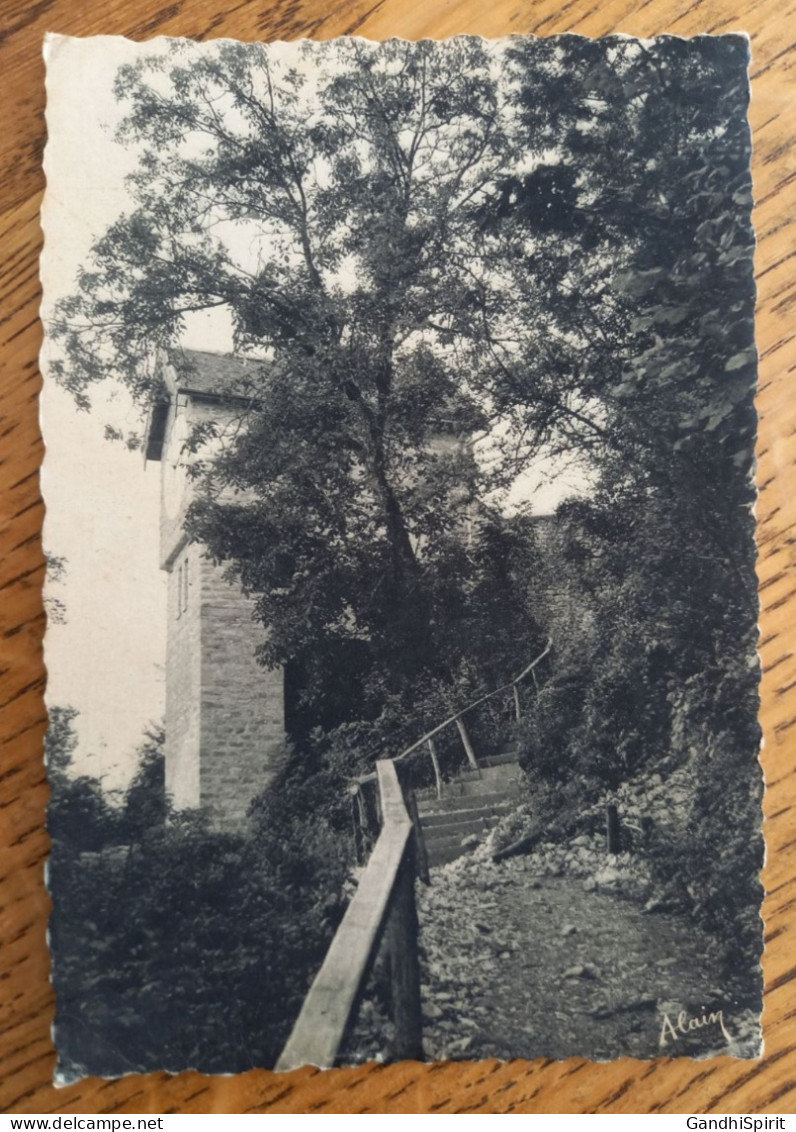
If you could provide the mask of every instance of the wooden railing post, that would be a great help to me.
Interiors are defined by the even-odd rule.
[[[455,722],[461,738],[470,766],[474,769],[479,769],[479,765],[466,727],[462,718],[458,717]]]
[[[395,1030],[394,1052],[396,1058],[403,1060],[423,1060],[420,976],[418,949],[418,922],[415,901],[414,883],[415,871],[413,842],[409,840],[394,888],[387,928],[390,960],[393,1015]]]
[[[414,790],[406,790],[405,795],[406,808],[413,825],[414,836],[415,865],[417,874],[426,885],[431,883],[427,853]]]
[[[621,842],[620,828],[617,807],[613,804],[606,805],[606,849],[609,854],[616,854],[620,852]]]
[[[439,761],[434,740],[430,738],[427,743],[434,773],[437,798],[442,798],[442,780]]]

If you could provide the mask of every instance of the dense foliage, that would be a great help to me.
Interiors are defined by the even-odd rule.
[[[140,768],[118,806],[109,805],[96,780],[68,776],[75,739],[73,710],[53,708],[48,743],[53,797],[49,812],[52,849],[48,874],[54,907],[50,925],[57,999],[56,1030],[61,1074],[66,1080],[86,1072],[114,1076],[127,1072],[194,1067],[209,1072],[232,1072],[273,1064],[286,1039],[296,1011],[323,956],[344,907],[350,852],[350,819],[340,778],[319,776],[312,787],[292,771],[257,807],[250,837],[211,832],[201,814],[179,816],[169,812],[163,788],[162,742],[155,731],[142,744]],[[290,820],[296,813],[304,814],[304,825]]]
[[[759,879],[762,854],[758,807],[762,787],[758,761],[756,622],[751,471],[754,427],[749,371],[754,362],[752,273],[747,129],[739,110],[747,97],[740,83],[721,105],[694,102],[679,136],[664,119],[655,132],[657,174],[648,184],[648,228],[616,282],[628,315],[625,334],[630,365],[605,402],[603,425],[609,437],[593,496],[561,507],[557,548],[569,604],[558,634],[556,679],[543,691],[527,730],[527,758],[549,782],[580,781],[584,798],[669,762],[690,763],[695,786],[687,834],[658,841],[657,862],[661,875],[688,885],[697,912],[719,931],[732,958],[755,962],[760,952]],[[662,207],[667,223],[655,223]]]

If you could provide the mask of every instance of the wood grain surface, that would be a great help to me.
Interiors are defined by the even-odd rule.
[[[0,909],[0,1110],[7,1112],[151,1113],[188,1112],[394,1113],[444,1112],[787,1113],[796,1108],[796,833],[794,829],[796,722],[796,402],[790,387],[795,366],[794,307],[796,156],[794,145],[796,0],[754,0],[740,7],[726,0],[489,0],[173,0],[0,0],[0,212],[0,358],[0,743],[0,835],[2,846]],[[43,708],[41,503],[38,472],[42,451],[37,415],[41,328],[38,320],[44,88],[41,44],[46,30],[74,35],[119,34],[142,40],[158,34],[269,40],[357,33],[370,38],[442,36],[462,32],[495,36],[510,33],[653,34],[666,31],[684,35],[745,29],[751,35],[759,316],[757,333],[760,352],[759,527],[765,750],[767,841],[765,1057],[759,1062],[669,1060],[597,1064],[581,1061],[372,1066],[348,1071],[252,1072],[239,1077],[209,1078],[197,1074],[130,1076],[117,1081],[90,1080],[58,1091],[51,1086],[54,1058],[50,1034],[53,1009],[45,931],[49,903],[42,879],[48,844],[44,821],[47,790],[42,760]]]

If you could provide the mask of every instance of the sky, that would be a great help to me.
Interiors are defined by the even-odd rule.
[[[109,790],[124,788],[136,768],[135,752],[148,725],[164,718],[165,575],[158,567],[160,464],[144,465],[143,456],[103,437],[107,423],[126,433],[142,431],[141,415],[120,386],[101,387],[93,393],[91,412],[78,412],[72,399],[48,374],[48,344],[45,336],[41,413],[46,452],[41,481],[47,510],[44,531],[45,551],[66,559],[64,580],[47,583],[53,595],[66,605],[66,623],[49,625],[45,645],[49,706],[71,706],[79,710],[75,772],[97,776]],[[142,46],[118,37],[75,38],[54,36],[46,41],[48,145],[44,156],[47,187],[42,216],[45,239],[41,269],[44,292],[42,315],[45,326],[54,302],[73,291],[79,268],[87,263],[91,244],[131,204],[124,179],[135,167],[135,155],[113,141],[120,114],[110,92],[118,67],[142,51],[164,50],[168,41],[159,39]],[[583,479],[577,468],[559,469],[542,462],[511,492],[514,503],[530,495],[538,513],[550,513],[563,496],[582,489]],[[224,352],[231,348],[230,329],[222,317],[198,314],[187,325],[183,346]]]
[[[49,585],[66,610],[65,625],[50,624],[44,645],[48,676],[47,703],[76,707],[79,744],[73,769],[100,778],[109,789],[124,787],[136,767],[135,753],[146,727],[164,716],[165,576],[158,568],[159,465],[144,466],[142,455],[103,439],[107,422],[126,431],[141,431],[140,415],[120,388],[98,389],[91,413],[77,412],[72,398],[48,376],[46,340],[41,363],[45,382],[40,406],[46,450],[41,483],[47,509],[43,536],[45,551],[66,559],[64,580]],[[133,169],[133,157],[111,139],[118,113],[109,93],[118,65],[132,58],[137,46],[123,39],[81,40],[58,37],[48,41],[46,193],[43,211],[45,242],[42,264],[43,293],[42,316],[45,323],[53,302],[73,289],[78,269],[85,263],[93,241],[129,204],[123,178]]]

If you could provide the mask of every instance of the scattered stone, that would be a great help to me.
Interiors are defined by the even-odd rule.
[[[609,885],[617,883],[621,880],[621,875],[618,869],[613,866],[608,866],[600,871],[598,878],[600,885]]]
[[[651,897],[644,905],[643,910],[645,913],[650,914],[665,912],[673,910],[670,902],[659,897]]]
[[[461,1054],[465,1052],[469,1048],[472,1043],[472,1036],[468,1036],[449,1043],[448,1050],[450,1055]]]
[[[465,850],[477,848],[480,844],[480,840],[477,835],[471,834],[462,839],[461,846]]]
[[[585,967],[582,965],[574,965],[563,972],[563,978],[577,978],[584,977],[585,973]]]
[[[704,941],[689,919],[678,914],[659,924],[639,915],[646,900],[648,911],[670,904],[692,906],[686,894],[654,882],[648,860],[640,853],[606,854],[603,805],[587,814],[570,844],[538,843],[533,852],[495,865],[482,846],[435,871],[433,887],[417,886],[423,970],[429,1057],[499,1057],[504,1047],[495,1043],[499,1034],[507,1054],[534,1053],[552,1025],[565,1051],[583,1023],[609,1048],[590,1051],[593,1059],[615,1057],[621,1047],[632,1057],[657,1051],[657,1030],[651,1019],[659,1004],[649,997],[649,974],[674,969],[697,998],[708,993],[710,1001],[720,1001],[721,993],[703,989],[716,978]],[[643,782],[628,788],[619,809],[629,828],[651,810]],[[386,1029],[382,1010],[366,1028],[365,1048],[371,1058],[384,1044]],[[516,965],[523,985],[507,988],[507,967]],[[572,964],[558,979],[550,976],[560,963],[562,951]],[[600,970],[612,971],[610,1003]],[[667,780],[660,801],[668,800],[671,782]],[[649,939],[649,949],[636,947],[637,939]]]

